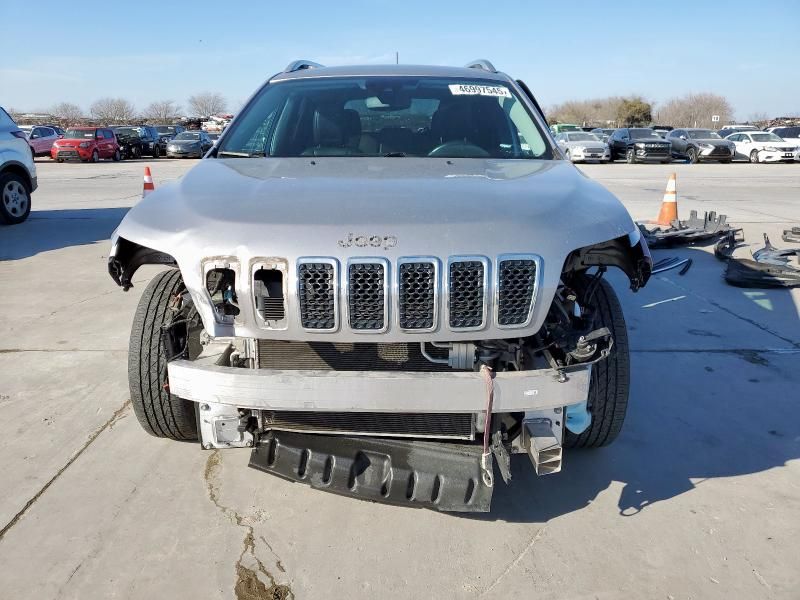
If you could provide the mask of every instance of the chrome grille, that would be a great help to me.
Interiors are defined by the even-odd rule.
[[[298,268],[298,292],[302,326],[307,329],[318,330],[330,330],[336,328],[336,289],[334,264],[324,262],[306,262],[300,264]]]
[[[587,148],[586,147],[585,152],[590,153],[598,153],[602,154],[604,152],[604,148],[590,147],[592,148]]]
[[[485,267],[483,262],[478,260],[450,262],[448,275],[449,289],[449,303],[448,310],[450,327],[454,329],[476,328],[484,325],[485,303]]]
[[[385,284],[386,270],[384,264],[377,263],[355,263],[349,265],[348,276],[348,306],[350,327],[355,330],[384,330],[386,322],[386,288]]]
[[[497,313],[498,325],[503,326],[523,325],[527,322],[530,312],[535,285],[536,271],[536,262],[531,259],[511,259],[500,261],[498,279],[498,302]]]
[[[435,301],[436,271],[434,263],[428,262],[402,262],[399,269],[399,324],[402,329],[415,330],[425,330],[433,328],[435,316]]]

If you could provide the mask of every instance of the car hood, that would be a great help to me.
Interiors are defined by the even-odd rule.
[[[710,138],[703,138],[697,139],[693,138],[690,140],[697,143],[710,144],[716,146],[720,146],[729,147],[732,142],[730,140]]]
[[[600,140],[595,141],[569,141],[561,142],[563,145],[569,148],[572,147],[604,147],[608,144]]]
[[[170,139],[169,142],[171,145],[182,146],[199,145],[201,141],[197,140],[180,140]]]

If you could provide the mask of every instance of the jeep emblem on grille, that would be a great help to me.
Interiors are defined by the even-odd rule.
[[[381,247],[388,249],[396,246],[398,241],[396,237],[391,235],[384,236],[376,235],[366,236],[368,235],[357,235],[350,233],[344,238],[339,240],[338,245],[343,248],[349,248],[354,246],[359,248],[372,247],[376,248]]]

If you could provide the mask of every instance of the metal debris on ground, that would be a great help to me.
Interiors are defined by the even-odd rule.
[[[796,243],[800,243],[800,227],[794,227],[788,230],[784,230],[782,235],[782,239],[787,242]]]
[[[651,273],[655,274],[682,267],[679,272],[679,275],[685,275],[691,266],[693,262],[690,258],[669,257],[657,261],[653,266]]]
[[[753,259],[739,258],[733,258],[733,252],[744,243],[744,238],[740,230],[731,230],[715,245],[715,254],[719,259],[727,262],[726,270],[724,275],[725,279],[729,284],[740,287],[775,288],[800,286],[800,269],[789,264],[790,258],[795,257],[800,258],[800,248],[782,250],[774,247],[765,233],[764,236],[765,246],[752,254]]]
[[[649,231],[643,224],[639,224],[640,231],[651,248],[660,248],[681,245],[690,245],[711,240],[726,234],[731,228],[727,221],[727,215],[718,215],[713,211],[704,213],[704,218],[698,218],[697,211],[691,210],[689,219],[685,221],[675,220],[667,228],[659,226]]]

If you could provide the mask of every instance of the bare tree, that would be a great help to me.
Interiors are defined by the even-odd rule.
[[[191,96],[188,100],[189,107],[193,116],[200,117],[207,117],[225,111],[227,106],[226,100],[221,94],[214,92],[204,92]]]
[[[609,97],[584,100],[571,100],[550,108],[547,112],[548,119],[552,122],[571,123],[588,126],[590,125],[601,126],[616,125],[619,108],[623,100],[621,97]]]
[[[58,119],[62,125],[69,126],[80,122],[83,118],[83,111],[78,105],[68,102],[60,102],[53,106],[50,111],[54,117]]]
[[[145,108],[142,116],[150,122],[161,125],[167,125],[172,123],[179,118],[181,108],[173,100],[162,100],[153,102]]]
[[[658,109],[661,123],[678,127],[693,127],[712,128],[729,123],[733,116],[733,109],[727,99],[722,96],[711,93],[699,93],[671,99]],[[719,116],[719,121],[712,121],[712,116]]]
[[[136,117],[136,112],[132,103],[122,98],[103,98],[93,103],[90,108],[90,114],[96,119],[106,124],[119,124],[132,121]]]

